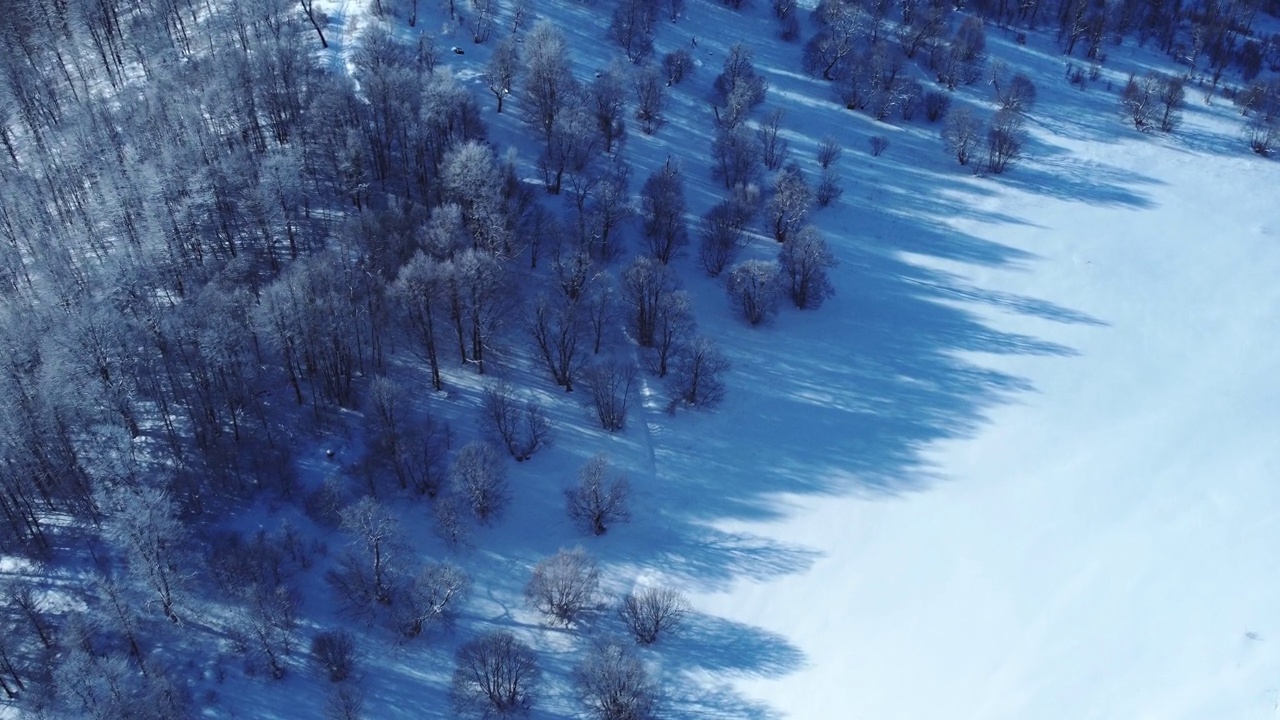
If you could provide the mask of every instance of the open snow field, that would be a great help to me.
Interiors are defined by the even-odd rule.
[[[1037,127],[1027,162],[997,180],[945,180],[936,188],[857,187],[839,215],[821,221],[839,240],[836,302],[810,318],[781,317],[769,340],[740,353],[727,406],[684,444],[669,442],[665,456],[679,471],[736,487],[746,476],[761,518],[730,510],[716,526],[728,532],[747,533],[811,559],[762,578],[740,578],[697,599],[703,610],[774,633],[795,659],[737,682],[743,693],[792,718],[1138,719],[1259,718],[1280,716],[1280,637],[1276,550],[1280,545],[1280,357],[1279,212],[1274,195],[1280,168],[1239,148],[1229,107],[1204,111],[1201,92],[1192,90],[1188,123],[1174,138],[1139,137],[1105,112],[1115,96],[1107,96],[1096,117],[1065,89],[1036,113],[1076,119]],[[858,158],[857,164],[910,163],[891,148],[882,159]],[[893,207],[897,192],[921,194],[912,210]]]

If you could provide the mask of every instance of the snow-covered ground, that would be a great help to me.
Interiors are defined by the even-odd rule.
[[[793,718],[1135,719],[1260,718],[1280,715],[1280,590],[1276,548],[1280,546],[1280,283],[1280,214],[1273,196],[1280,168],[1239,148],[1229,108],[1206,114],[1193,91],[1191,118],[1175,139],[1136,138],[1113,117],[1097,137],[1070,137],[1040,128],[1028,161],[1003,179],[963,185],[935,207],[927,190],[919,205],[934,218],[928,239],[891,223],[892,207],[874,208],[887,193],[872,189],[845,211],[850,232],[841,244],[840,302],[805,320],[804,339],[782,344],[784,357],[744,353],[734,378],[729,407],[693,446],[718,447],[741,435],[762,440],[727,452],[688,453],[687,470],[725,479],[751,472],[762,494],[753,501],[780,514],[762,519],[734,517],[716,525],[814,556],[812,564],[702,595],[697,604],[710,612],[775,633],[799,653],[795,664],[739,681],[742,691]],[[798,331],[785,316],[769,334],[788,337]],[[1216,136],[1224,147],[1214,154],[1198,144]],[[1071,106],[1041,108],[1070,118]],[[993,391],[1026,384],[996,401]]]
[[[711,112],[703,99],[729,42],[754,36],[757,64],[773,82],[768,107],[783,107],[793,150],[810,165],[816,139],[831,132],[845,142],[845,200],[815,216],[842,264],[833,273],[838,295],[816,313],[785,310],[769,327],[750,329],[733,316],[717,283],[682,261],[701,326],[735,361],[725,405],[711,413],[664,414],[657,400],[617,439],[578,428],[563,430],[554,449],[512,472],[523,519],[480,535],[466,560],[482,588],[461,631],[492,623],[520,628],[548,657],[554,675],[573,659],[574,639],[542,628],[520,608],[519,588],[532,561],[578,539],[567,527],[545,525],[558,500],[544,486],[603,448],[637,480],[636,521],[588,547],[608,563],[611,587],[662,578],[691,592],[698,614],[679,641],[655,654],[671,684],[670,716],[733,718],[957,718],[987,720],[1260,718],[1280,716],[1280,372],[1280,214],[1274,197],[1280,166],[1252,155],[1238,136],[1239,119],[1225,101],[1207,108],[1193,89],[1186,124],[1174,137],[1140,136],[1121,120],[1103,80],[1084,93],[1063,82],[1063,61],[1041,37],[1021,48],[991,30],[991,47],[1040,86],[1026,159],[999,179],[974,178],[944,155],[935,124],[880,124],[832,104],[827,86],[799,74],[799,47],[776,43],[763,1],[742,17],[714,3],[692,0],[686,20],[658,36],[661,51],[698,39],[699,77],[674,89],[670,122],[652,139],[633,129],[627,152],[638,182],[670,152],[685,162],[692,211],[702,213],[720,193],[705,173]],[[608,63],[599,17],[571,2],[544,1],[538,9],[570,34],[582,77]],[[440,689],[442,670],[394,655],[409,670],[372,680],[368,707],[375,717],[411,716],[423,708],[404,684],[418,680]],[[446,56],[466,82],[477,83],[488,48],[466,45],[466,57]],[[1113,48],[1113,83],[1140,64]],[[885,134],[892,145],[877,159],[864,150],[871,134]],[[514,119],[497,118],[496,140],[518,137]],[[988,87],[959,92],[958,102],[987,101]],[[543,711],[553,716],[566,702],[552,693]],[[772,242],[759,238],[755,252],[769,256]]]

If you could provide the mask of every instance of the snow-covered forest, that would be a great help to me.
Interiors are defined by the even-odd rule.
[[[1277,455],[1280,294],[1275,152],[1280,149],[1280,4],[1259,0],[244,0],[9,0],[0,4],[0,718],[29,718],[839,718],[1267,718],[1280,708]]]

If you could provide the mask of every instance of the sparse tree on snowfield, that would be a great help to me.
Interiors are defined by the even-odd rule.
[[[752,51],[740,42],[730,48],[723,65],[723,69],[713,83],[713,105],[718,125],[725,129],[734,129],[745,119],[751,110],[763,102],[767,94],[768,82],[754,69]]]
[[[956,157],[960,165],[967,165],[979,148],[982,136],[981,131],[981,124],[968,107],[962,107],[949,114],[942,131],[942,136],[947,150]]]
[[[922,102],[926,118],[930,122],[936,122],[946,117],[951,104],[951,99],[946,93],[934,90],[931,90],[924,93]]]
[[[723,181],[726,188],[732,188],[738,185],[748,186],[756,181],[761,171],[761,149],[757,140],[751,132],[743,126],[732,128],[721,128],[717,133],[712,146],[712,178]]]
[[[1029,112],[1034,105],[1036,97],[1036,87],[1029,77],[1021,73],[1017,73],[1007,80],[1000,76],[992,78],[998,100],[1002,108],[1023,113]]]
[[[490,92],[494,94],[497,105],[496,111],[501,114],[505,98],[513,91],[514,85],[520,62],[518,50],[514,37],[508,36],[499,41],[486,68],[486,83]]]
[[[766,116],[757,129],[757,134],[762,150],[762,157],[765,167],[772,172],[783,166],[789,156],[789,144],[781,135],[781,131],[783,112],[776,108]]]
[[[709,338],[699,337],[683,347],[675,360],[671,386],[674,393],[674,402],[683,404],[689,407],[711,408],[719,404],[725,396],[724,374],[732,366],[728,360]]]
[[[504,381],[500,381],[485,388],[482,399],[482,417],[486,430],[504,445],[511,456],[519,462],[526,460],[550,443],[552,434],[551,422],[541,404],[532,399],[522,401],[511,386]]]
[[[1005,171],[1013,161],[1020,157],[1023,141],[1023,116],[1015,110],[1003,109],[996,114],[988,131],[986,141],[986,171],[993,174],[999,174]]]
[[[574,623],[585,612],[595,605],[600,573],[596,561],[581,548],[570,550],[562,549],[554,555],[544,559],[535,566],[532,576],[525,588],[525,596],[530,605],[547,616],[566,625]]]
[[[657,715],[659,688],[632,646],[610,641],[594,644],[583,661],[573,670],[573,684],[581,703],[592,720],[653,720]]]
[[[594,114],[603,143],[603,151],[607,154],[612,154],[614,149],[626,138],[624,72],[621,68],[614,66],[597,77],[589,87],[589,104]]]
[[[775,179],[772,193],[767,203],[766,215],[769,229],[778,242],[785,242],[792,233],[806,222],[813,202],[812,193],[798,165],[792,162]]]
[[[828,207],[839,199],[843,193],[843,188],[840,182],[838,170],[834,167],[823,168],[814,196],[815,203],[820,207]]]
[[[591,366],[583,373],[583,384],[587,387],[592,405],[602,429],[611,432],[617,432],[625,426],[629,406],[638,370],[634,363],[618,360],[607,360]]]
[[[1154,127],[1163,132],[1172,132],[1180,122],[1180,112],[1185,100],[1185,87],[1182,79],[1151,71],[1141,77],[1131,75],[1121,94],[1121,106],[1125,115],[1138,130],[1145,132]]]
[[[450,699],[455,712],[462,716],[474,718],[513,717],[527,715],[536,700],[541,676],[535,651],[506,631],[495,631],[483,635],[462,645],[455,655],[455,669],[451,680]]]
[[[630,484],[625,473],[609,473],[607,456],[600,454],[590,459],[579,470],[577,484],[565,490],[567,513],[572,520],[584,530],[596,536],[603,535],[612,524],[629,521]]]
[[[668,294],[659,300],[656,308],[654,342],[644,355],[649,369],[660,378],[667,376],[671,362],[685,347],[696,329],[696,323],[692,312],[691,301],[687,292],[679,290]]]
[[[343,682],[353,675],[356,663],[356,647],[354,635],[346,630],[321,631],[313,637],[311,644],[311,658],[317,669],[323,672],[330,682],[337,683]]]
[[[642,347],[654,347],[658,328],[660,306],[673,293],[679,289],[679,281],[670,269],[650,256],[638,256],[623,271],[621,281],[623,298],[629,313],[628,329],[632,332],[635,342]]]
[[[1270,157],[1280,142],[1280,123],[1263,113],[1256,113],[1247,120],[1245,127],[1245,136],[1252,151],[1263,157]]]
[[[510,492],[502,459],[493,445],[481,442],[472,442],[460,449],[455,458],[450,473],[450,482],[453,492],[464,501],[478,520],[485,523],[497,518],[510,500]]]
[[[797,308],[806,309],[817,308],[829,297],[835,293],[828,276],[828,270],[836,266],[837,262],[821,233],[813,225],[802,227],[780,250],[778,256],[782,289],[790,297]]]
[[[641,122],[642,131],[648,135],[654,134],[665,122],[664,114],[667,106],[666,85],[659,71],[654,67],[647,65],[638,69],[634,77],[634,88],[636,99],[635,118]]]
[[[608,32],[608,37],[620,46],[628,60],[633,63],[641,63],[652,54],[655,26],[660,10],[657,0],[620,0],[615,6],[611,16]]]
[[[725,286],[730,299],[749,324],[754,326],[763,322],[777,310],[778,284],[779,268],[776,262],[756,259],[740,262],[732,268],[727,276]]]
[[[641,203],[640,212],[643,223],[643,228],[651,252],[658,261],[665,265],[688,244],[688,232],[685,220],[685,200],[684,181],[679,163],[668,157],[664,165],[646,180],[641,190]]]
[[[744,228],[746,222],[731,202],[720,202],[701,218],[699,225],[699,261],[710,277],[717,277],[729,264],[734,261],[746,243]]]
[[[685,48],[679,48],[663,56],[662,66],[668,86],[677,85],[693,74],[696,67],[691,54]]]
[[[324,710],[324,720],[364,720],[364,693],[359,686],[349,683],[342,683],[333,687],[325,703]]]
[[[684,595],[673,589],[662,587],[649,587],[624,596],[618,609],[619,616],[634,636],[637,644],[648,645],[657,642],[662,635],[669,634],[678,628],[689,610],[689,604]]]
[[[543,294],[534,301],[528,321],[528,328],[541,358],[557,384],[572,392],[576,378],[588,360],[589,330],[586,303],[581,300],[558,298]]]
[[[464,570],[448,563],[430,562],[404,588],[396,608],[396,625],[406,637],[418,637],[432,627],[449,626],[456,615],[459,606],[464,603],[471,586],[470,578]]]

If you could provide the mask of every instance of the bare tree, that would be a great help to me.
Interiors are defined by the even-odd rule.
[[[777,311],[778,286],[779,268],[776,262],[756,259],[740,262],[732,268],[726,278],[725,286],[730,299],[750,325],[759,325]]]
[[[577,484],[565,490],[567,513],[572,520],[583,529],[596,536],[603,535],[610,525],[629,520],[630,483],[624,473],[609,473],[607,456],[600,454],[593,457],[579,469]]]
[[[535,651],[506,631],[493,631],[464,644],[457,650],[450,690],[450,700],[455,712],[466,717],[482,718],[526,716],[536,700],[541,676]]]
[[[710,408],[720,404],[725,394],[724,374],[731,367],[730,362],[708,338],[698,337],[684,347],[677,357],[671,385],[675,401],[690,407]]]
[[[150,591],[166,618],[175,623],[180,620],[176,611],[183,590],[190,581],[190,571],[183,557],[183,547],[187,534],[186,528],[178,518],[176,505],[167,492],[153,487],[144,486],[135,488],[120,487],[104,492],[98,503],[105,517],[103,534],[116,545],[127,562],[131,574]]]
[[[1023,116],[1015,110],[1005,108],[997,112],[987,133],[986,144],[986,171],[993,174],[999,174],[1005,171],[1013,161],[1020,156],[1023,143]]]
[[[954,155],[960,165],[967,165],[974,154],[978,150],[981,139],[981,124],[968,107],[961,107],[948,115],[942,131],[943,140],[948,152]]]
[[[398,561],[405,548],[399,529],[399,520],[380,502],[371,496],[366,496],[341,511],[341,528],[352,535],[352,541],[347,553],[340,559],[339,568],[330,572],[327,578],[351,609],[366,610],[372,603],[391,605],[401,570]]]
[[[555,298],[544,293],[534,301],[528,322],[528,327],[540,356],[556,383],[570,392],[574,390],[574,381],[587,362],[588,324],[586,304],[580,294],[578,299]]]
[[[835,293],[826,271],[836,266],[837,262],[820,232],[811,224],[800,229],[793,238],[782,246],[777,257],[783,290],[790,297],[797,308],[804,309],[817,308],[829,297]]]
[[[667,105],[666,84],[656,68],[646,65],[637,70],[634,77],[634,88],[636,100],[635,118],[641,122],[641,129],[645,134],[652,135],[660,128],[665,121],[664,115]]]
[[[573,671],[573,684],[579,699],[588,716],[594,720],[652,720],[657,717],[659,688],[632,647],[616,642],[602,642],[594,645],[583,660]]]
[[[506,470],[498,453],[491,444],[480,442],[472,442],[461,448],[455,457],[450,473],[450,481],[454,493],[465,502],[477,519],[485,523],[497,518],[510,500],[510,493],[506,477]]]
[[[696,66],[691,54],[685,48],[679,48],[664,55],[662,61],[662,66],[668,86],[677,85],[694,73]]]
[[[459,605],[463,604],[470,590],[471,582],[467,573],[460,568],[448,563],[433,562],[427,564],[403,590],[401,600],[397,605],[395,622],[401,633],[407,637],[418,637],[431,627],[449,626],[456,615]]]
[[[668,157],[664,165],[646,180],[641,190],[640,216],[643,222],[643,228],[651,252],[658,261],[665,265],[688,244],[688,232],[685,220],[685,196],[684,181],[679,163]]]
[[[753,185],[737,185],[731,191],[731,197],[715,206],[701,218],[699,225],[700,240],[699,249],[699,259],[702,266],[711,277],[717,276],[731,263],[735,260],[747,241],[745,229],[755,216],[761,203],[759,189]]]
[[[775,177],[773,191],[767,202],[766,215],[769,229],[778,242],[785,242],[792,233],[807,221],[813,201],[813,195],[798,165],[793,162]]]
[[[673,293],[679,289],[679,281],[670,269],[651,257],[642,255],[635,258],[622,273],[622,294],[630,315],[628,325],[635,341],[642,347],[651,347],[655,345],[659,321],[660,306]]]
[[[814,201],[820,207],[828,207],[842,196],[843,190],[839,177],[839,171],[834,167],[828,167],[823,169],[814,194]]]
[[[723,65],[723,69],[713,83],[713,105],[718,125],[725,129],[735,129],[747,116],[751,110],[763,102],[767,94],[768,82],[754,69],[752,51],[740,42],[730,48]]]
[[[762,157],[765,167],[769,170],[776,170],[783,166],[789,156],[789,144],[781,135],[781,131],[783,112],[779,109],[775,109],[766,116],[757,129],[757,136],[761,145]]]
[[[525,118],[543,140],[549,142],[558,117],[578,90],[578,83],[572,76],[568,53],[568,44],[562,32],[547,20],[540,20],[524,38]]]
[[[594,114],[603,143],[603,151],[607,154],[613,153],[615,148],[626,138],[625,107],[625,94],[623,70],[619,67],[613,66],[596,77],[589,87],[589,104]]]
[[[934,90],[930,90],[923,95],[923,105],[925,112],[926,119],[930,122],[936,122],[947,116],[951,103],[951,99],[946,93]]]
[[[328,44],[323,32],[322,26],[327,24],[328,20],[324,13],[317,10],[315,6],[315,0],[300,0],[301,7],[308,20],[316,31],[322,44],[322,48],[328,48]]]
[[[595,560],[581,548],[570,550],[562,549],[554,555],[544,559],[536,565],[524,593],[529,604],[543,614],[566,625],[572,624],[595,604],[600,574]]]
[[[499,41],[486,67],[486,83],[489,90],[495,97],[497,105],[496,110],[498,114],[502,112],[504,100],[513,90],[520,61],[518,47],[513,36],[508,36]]]
[[[624,596],[618,609],[619,616],[635,638],[637,643],[647,645],[657,642],[660,637],[678,629],[689,609],[688,600],[683,594],[673,589],[664,587],[648,587]]]
[[[521,401],[512,387],[503,380],[488,386],[484,391],[482,399],[482,415],[486,430],[504,445],[510,455],[519,462],[525,461],[550,443],[552,435],[551,422],[541,404],[533,399]]]
[[[994,76],[992,81],[1000,104],[1002,108],[1024,113],[1030,111],[1036,100],[1036,87],[1029,77],[1021,73],[1016,73],[1007,82],[1001,75]]]
[[[621,47],[628,60],[633,63],[641,63],[652,54],[656,20],[660,9],[657,0],[620,0],[614,7],[608,28],[608,36]]]
[[[448,321],[449,283],[447,269],[429,255],[419,252],[401,269],[393,289],[393,295],[416,344],[415,348],[428,363],[430,369],[432,386],[435,390],[443,390],[438,345],[438,338]]]
[[[342,683],[333,688],[324,706],[325,720],[361,720],[364,716],[364,693],[358,686],[347,683]]]
[[[755,182],[761,171],[761,148],[753,134],[744,127],[721,128],[717,133],[712,146],[712,177],[723,181],[726,188],[732,188],[737,185],[749,185]]]
[[[624,428],[634,385],[638,371],[634,363],[618,360],[607,360],[590,366],[583,374],[583,382],[589,391],[591,403],[602,429],[612,433]]]
[[[1185,89],[1183,80],[1152,71],[1139,78],[1131,75],[1121,94],[1121,106],[1125,115],[1139,131],[1147,131],[1154,127],[1163,132],[1171,132],[1179,125],[1182,106],[1185,102]]]
[[[351,678],[354,673],[356,664],[356,647],[354,635],[347,630],[320,631],[313,637],[310,648],[312,661],[318,670],[324,673],[330,682],[339,683]]]

